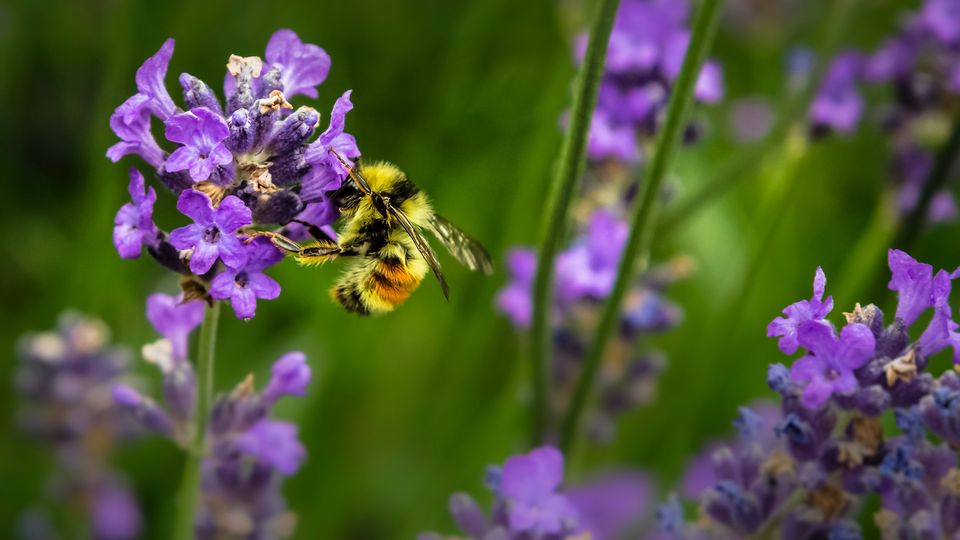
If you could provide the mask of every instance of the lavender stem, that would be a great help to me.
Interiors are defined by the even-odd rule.
[[[569,409],[562,426],[560,444],[565,455],[571,456],[571,448],[578,432],[579,422],[584,410],[609,338],[619,320],[620,309],[628,286],[633,278],[638,259],[641,270],[647,263],[660,193],[672,158],[677,150],[694,95],[694,86],[714,37],[723,0],[705,0],[698,9],[690,41],[680,74],[670,98],[665,123],[642,185],[642,193],[633,218],[629,237],[620,261],[616,281],[612,292],[606,303],[595,335],[587,356]]]
[[[532,366],[533,408],[532,431],[534,443],[541,443],[546,426],[548,394],[546,368],[552,353],[549,315],[552,302],[553,262],[566,230],[565,225],[573,196],[577,190],[586,165],[585,153],[590,123],[596,105],[600,81],[604,70],[607,47],[620,0],[601,0],[589,34],[589,41],[583,64],[578,72],[569,126],[564,137],[559,163],[550,187],[546,208],[543,235],[534,282],[532,324]]]
[[[213,393],[213,379],[215,360],[216,337],[221,303],[215,302],[206,307],[203,323],[200,328],[197,358],[197,396],[193,439],[191,447],[187,449],[187,454],[176,514],[174,538],[178,540],[194,540],[194,535],[195,514],[197,510],[200,490],[201,468],[205,447],[206,425]]]

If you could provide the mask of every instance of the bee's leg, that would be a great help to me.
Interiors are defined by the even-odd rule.
[[[310,235],[317,241],[324,242],[334,243],[335,239],[331,237],[319,227],[311,223],[304,221],[295,219],[290,222],[299,224],[307,228]]]
[[[303,246],[292,240],[278,233],[267,231],[255,231],[249,234],[245,242],[248,243],[255,237],[268,237],[275,246],[289,254],[294,255],[298,254],[304,250]]]

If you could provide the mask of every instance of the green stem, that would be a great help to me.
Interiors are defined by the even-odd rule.
[[[586,165],[585,152],[592,113],[596,105],[599,86],[605,63],[607,45],[620,0],[601,0],[589,34],[589,40],[583,64],[577,75],[569,126],[564,137],[558,166],[552,181],[547,202],[544,227],[533,290],[532,345],[533,410],[532,429],[534,444],[542,442],[547,423],[548,397],[547,366],[552,353],[549,318],[552,304],[553,263],[566,229],[565,224],[573,196],[577,190]]]
[[[620,261],[615,285],[606,303],[595,335],[588,353],[561,431],[560,445],[565,454],[570,455],[572,446],[602,358],[609,338],[618,321],[623,298],[632,279],[639,260],[641,270],[645,267],[649,253],[658,201],[670,162],[677,150],[693,98],[695,83],[714,37],[723,0],[704,0],[698,10],[690,42],[679,77],[672,90],[665,121],[643,183],[643,190],[634,214],[628,239]]]
[[[205,443],[206,427],[213,394],[213,379],[215,360],[216,337],[221,303],[215,302],[206,308],[203,322],[199,334],[196,381],[197,385],[197,393],[194,430],[192,444],[188,449],[181,487],[177,503],[174,537],[178,540],[194,540],[195,513],[198,506],[202,459],[205,452]]]
[[[814,67],[807,83],[802,89],[791,94],[784,102],[776,123],[762,140],[741,152],[724,166],[696,193],[677,203],[672,211],[667,212],[658,227],[658,234],[662,236],[670,234],[704,207],[718,199],[742,180],[753,177],[749,172],[757,164],[763,162],[766,155],[775,149],[788,134],[790,129],[806,114],[811,100],[822,83],[830,64],[829,60],[836,54],[858,0],[836,0],[830,3],[829,11],[824,18],[828,26],[824,31],[816,48],[819,60]]]

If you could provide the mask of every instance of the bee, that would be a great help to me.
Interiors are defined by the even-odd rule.
[[[493,266],[489,255],[482,245],[441,216],[434,212],[426,195],[397,167],[387,162],[362,163],[354,170],[335,150],[330,150],[347,170],[350,179],[330,195],[345,221],[335,242],[315,227],[308,227],[316,242],[302,245],[280,234],[271,232],[255,232],[252,236],[268,236],[277,247],[305,266],[319,265],[340,257],[349,259],[346,269],[331,289],[331,297],[348,311],[364,315],[390,312],[407,299],[430,270],[437,278],[445,298],[449,299],[449,288],[436,255],[421,232],[424,228],[431,231],[456,260],[470,269],[492,274]]]

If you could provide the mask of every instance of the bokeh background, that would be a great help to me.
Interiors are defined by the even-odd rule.
[[[0,351],[0,471],[0,536],[6,537],[22,509],[41,501],[51,459],[39,445],[17,434],[11,378],[17,335],[51,327],[67,306],[101,318],[111,326],[115,341],[136,350],[154,336],[142,313],[150,291],[176,292],[176,282],[150,259],[120,261],[109,239],[115,210],[126,200],[126,169],[135,159],[114,166],[103,154],[114,139],[108,127],[109,113],[134,90],[133,71],[169,36],[177,40],[167,85],[176,90],[175,74],[186,70],[208,81],[220,81],[228,54],[259,55],[273,30],[288,26],[332,55],[333,67],[314,105],[324,113],[345,88],[355,90],[348,125],[366,156],[396,161],[431,195],[438,209],[484,242],[501,262],[507,247],[537,241],[546,188],[560,144],[560,115],[567,106],[572,75],[571,43],[591,2],[540,0],[393,1],[186,2],[4,0],[0,5],[0,156],[4,185],[0,215]],[[284,287],[280,299],[262,303],[254,322],[222,317],[216,387],[228,390],[249,371],[264,381],[271,362],[288,349],[305,350],[316,375],[306,399],[283,402],[277,416],[298,421],[309,456],[306,466],[285,485],[289,504],[301,516],[296,538],[409,538],[421,530],[453,531],[446,500],[455,489],[481,493],[484,466],[527,449],[528,360],[526,343],[493,308],[493,296],[507,279],[501,267],[491,279],[471,274],[443,256],[452,290],[449,305],[431,281],[390,317],[363,319],[349,315],[327,300],[336,265],[310,271],[285,262],[271,272]],[[822,264],[841,312],[862,298],[871,273],[885,273],[881,244],[865,258],[851,254],[869,229],[888,181],[886,141],[869,121],[855,135],[819,141],[798,160],[795,184],[785,181],[778,160],[746,159],[735,187],[655,241],[655,257],[690,256],[696,272],[669,290],[686,315],[681,327],[655,341],[670,357],[657,402],[623,418],[614,444],[588,447],[572,466],[573,477],[616,463],[652,470],[665,494],[697,447],[727,432],[737,405],[766,394],[766,364],[781,359],[773,341],[764,337],[765,325],[785,305],[809,294],[813,270]],[[732,136],[733,104],[741,97],[761,97],[777,111],[784,98],[785,60],[790,47],[815,44],[822,34],[829,1],[730,1],[712,55],[724,65],[727,94],[722,104],[696,108],[703,138],[680,152],[670,182],[676,201],[694,193],[745,152],[757,152]],[[149,437],[118,453],[119,466],[130,475],[145,512],[148,539],[167,538],[182,457],[167,441]],[[914,2],[865,0],[843,33],[843,44],[870,47],[895,27],[897,11]],[[927,231],[912,252],[917,258],[950,269],[959,263],[956,224]],[[172,195],[160,193],[157,223],[175,225]],[[149,380],[154,370],[140,362],[136,370]]]

